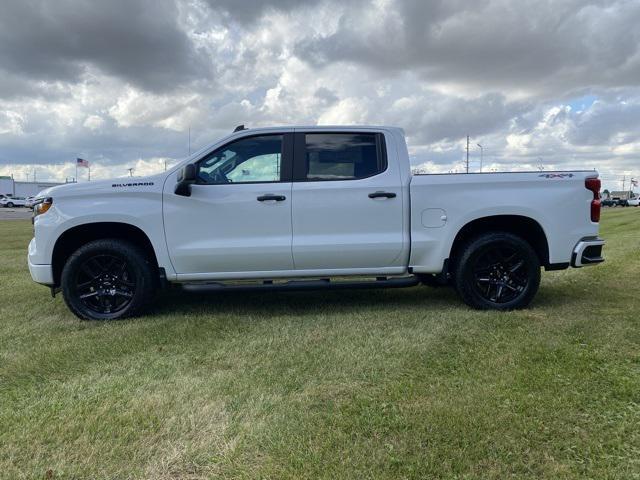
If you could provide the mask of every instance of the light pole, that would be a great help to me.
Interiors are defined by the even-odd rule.
[[[469,143],[470,139],[469,135],[467,135],[466,144],[466,172],[468,175],[469,171]]]
[[[483,163],[483,147],[482,145],[478,143],[477,145],[481,150],[480,168],[480,173],[482,173]]]

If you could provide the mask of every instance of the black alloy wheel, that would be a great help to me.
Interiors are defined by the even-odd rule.
[[[123,310],[131,303],[136,291],[136,283],[135,278],[131,273],[124,258],[113,254],[98,254],[85,260],[80,267],[76,279],[76,294],[86,308],[93,312],[103,315],[114,314]]]
[[[478,294],[489,301],[500,304],[508,303],[516,298],[526,290],[529,282],[526,259],[521,251],[508,244],[496,244],[486,248],[477,258],[473,267],[474,281],[474,287]]]

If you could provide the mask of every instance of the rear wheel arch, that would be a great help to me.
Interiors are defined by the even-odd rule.
[[[521,238],[528,243],[532,247],[539,259],[541,265],[546,267],[550,264],[549,259],[549,246],[546,234],[541,225],[535,220],[530,217],[518,215],[496,215],[476,219],[468,223],[461,228],[454,239],[449,255],[450,263],[455,264],[456,259],[458,259],[462,253],[462,249],[471,239],[483,234],[495,232],[500,232],[512,234]]]
[[[53,249],[52,260],[53,277],[56,286],[60,285],[63,268],[70,256],[81,247],[93,241],[103,239],[122,240],[134,245],[142,251],[154,267],[158,268],[158,262],[155,250],[149,238],[143,230],[131,224],[120,222],[95,222],[79,225],[71,228],[62,233],[57,239]]]

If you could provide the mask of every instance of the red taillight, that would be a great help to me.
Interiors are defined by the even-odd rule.
[[[601,183],[600,179],[596,178],[587,178],[585,181],[585,188],[589,190],[593,193],[593,199],[591,203],[591,221],[596,223],[599,222],[601,209],[600,194]]]

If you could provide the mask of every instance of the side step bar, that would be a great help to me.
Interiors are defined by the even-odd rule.
[[[189,292],[204,293],[219,291],[245,291],[268,290],[273,291],[296,290],[346,289],[402,288],[416,286],[421,282],[416,275],[402,277],[378,277],[374,280],[350,281],[333,281],[329,278],[325,278],[312,280],[292,280],[284,282],[275,283],[271,280],[267,280],[250,284],[237,284],[218,282],[196,283],[186,283],[182,284],[182,289]]]

